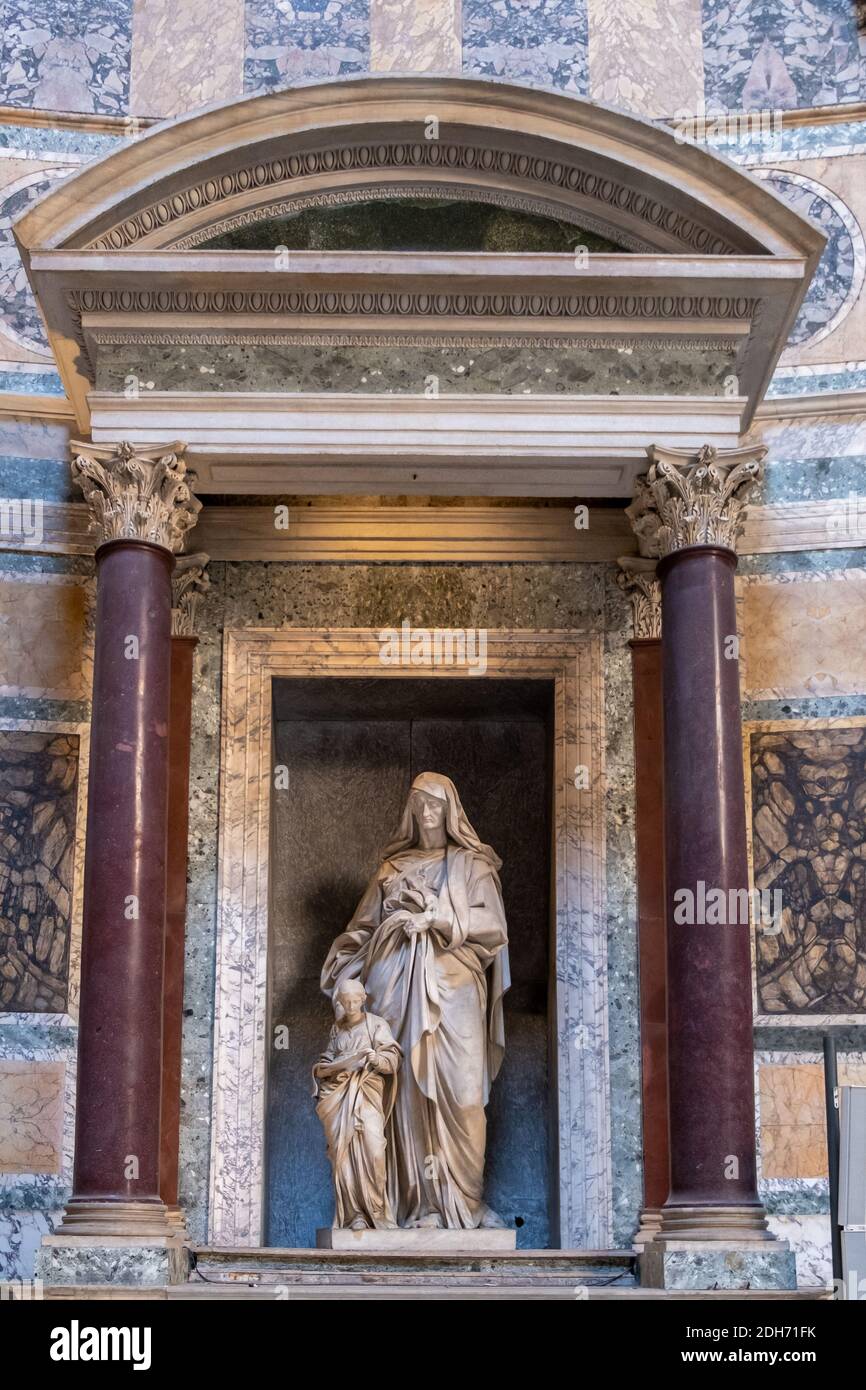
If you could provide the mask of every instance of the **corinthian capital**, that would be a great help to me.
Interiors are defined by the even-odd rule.
[[[661,585],[655,574],[656,565],[654,560],[635,557],[623,557],[618,560],[620,570],[617,576],[618,585],[631,601],[634,639],[661,639],[662,621]]]
[[[182,555],[177,558],[172,579],[172,636],[195,636],[198,606],[202,595],[207,591],[210,582],[205,570],[210,557],[203,553]]]
[[[97,533],[99,545],[114,540],[137,540],[159,545],[173,552],[180,550],[186,534],[195,524],[201,505],[190,490],[196,476],[188,471],[183,456],[185,445],[177,443],[155,449],[146,449],[122,442],[107,446],[73,443],[72,475],[83,492],[90,511],[90,528]]]
[[[660,557],[690,546],[715,545],[734,549],[744,526],[746,504],[755,485],[762,476],[762,461],[767,451],[763,445],[720,451],[707,444],[697,453],[654,446],[649,449],[650,466],[647,473],[637,480],[635,501],[626,511],[637,535],[641,555]]]

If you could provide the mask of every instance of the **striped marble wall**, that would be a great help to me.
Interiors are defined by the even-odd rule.
[[[0,60],[0,103],[26,108],[107,115],[172,116],[205,103],[314,80],[367,72],[467,72],[575,92],[652,118],[699,110],[779,110],[854,102],[863,98],[863,34],[858,32],[856,0],[619,0],[388,0],[304,0],[303,7],[286,0],[222,0],[218,13],[202,0],[4,0],[5,33]]]

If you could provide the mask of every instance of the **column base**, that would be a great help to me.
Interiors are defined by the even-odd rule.
[[[54,1233],[43,1236],[36,1262],[37,1273],[46,1285],[91,1284],[110,1284],[143,1286],[185,1282],[189,1271],[189,1253],[181,1208],[168,1209],[161,1201],[139,1202],[106,1202],[72,1199],[67,1206],[61,1224]]]
[[[633,1248],[639,1252],[645,1247],[647,1243],[660,1235],[662,1219],[661,1208],[657,1207],[644,1207],[639,1214],[639,1226],[633,1241]]]
[[[68,1285],[111,1285],[143,1287],[185,1283],[190,1271],[189,1249],[184,1239],[176,1236],[154,1236],[126,1237],[67,1235],[59,1233],[43,1237],[36,1261],[36,1273],[45,1286]]]
[[[174,1235],[185,1240],[189,1239],[185,1221],[185,1214],[182,1208],[178,1205],[166,1205],[166,1214],[169,1225]]]
[[[770,1241],[775,1238],[768,1229],[765,1210],[760,1202],[735,1205],[685,1204],[667,1203],[659,1209],[661,1237],[697,1241],[724,1241],[735,1245],[742,1239],[748,1241]]]
[[[645,1244],[639,1256],[640,1283],[642,1287],[672,1290],[795,1290],[797,1286],[795,1254],[786,1241],[771,1240],[744,1241],[734,1244],[716,1240],[708,1241],[682,1240],[660,1237]]]
[[[796,1290],[796,1256],[787,1241],[779,1240],[769,1231],[763,1206],[757,1203],[724,1206],[668,1204],[659,1210],[660,1228],[655,1236],[644,1244],[639,1257],[640,1283],[646,1287],[675,1290],[749,1289]]]
[[[60,1226],[55,1234],[96,1237],[171,1237],[177,1235],[177,1224],[172,1221],[169,1208],[159,1199],[147,1201],[104,1201],[73,1198],[67,1204]]]

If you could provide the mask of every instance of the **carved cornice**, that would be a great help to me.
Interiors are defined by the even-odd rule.
[[[642,555],[661,557],[687,547],[703,545],[723,546],[734,550],[745,523],[745,508],[750,495],[762,475],[762,460],[768,451],[764,445],[721,451],[707,444],[696,454],[654,445],[648,450],[650,469],[637,480],[635,501],[626,510],[635,532]]]
[[[194,526],[201,504],[192,494],[191,485],[196,476],[188,471],[183,455],[185,445],[176,443],[156,449],[148,449],[122,442],[108,447],[74,442],[73,448],[72,477],[83,491],[90,513],[90,529],[97,534],[97,545],[116,540],[137,540],[159,545],[174,553],[181,549],[186,533]]]
[[[413,317],[501,318],[699,320],[716,319],[749,322],[756,311],[757,299],[733,295],[615,294],[572,294],[448,293],[377,290],[321,290],[273,291],[155,289],[151,290],[100,289],[71,292],[68,302],[78,315],[109,313],[162,315],[199,314],[350,316],[359,319],[388,316]]]
[[[205,569],[209,561],[209,555],[202,553],[178,556],[172,578],[172,636],[192,637],[196,635],[198,609],[201,598],[211,585]]]
[[[405,141],[389,139],[301,151],[203,179],[137,211],[89,243],[91,250],[124,250],[190,216],[256,192],[312,178],[381,172],[394,178],[380,196],[402,197],[412,169],[436,175],[464,176],[468,184],[479,178],[519,179],[550,191],[552,201],[582,199],[610,211],[613,237],[622,243],[621,220],[624,214],[647,228],[647,243],[634,239],[635,249],[646,250],[657,244],[660,233],[676,241],[683,249],[707,255],[736,254],[738,248],[698,220],[694,213],[682,211],[606,173],[599,173],[564,158],[478,144],[440,140]],[[344,193],[327,191],[322,201],[352,200]],[[564,206],[555,214],[569,220],[579,216]],[[443,196],[438,185],[425,196]],[[505,194],[516,206],[521,194]],[[242,213],[234,215],[252,222],[254,215]],[[608,231],[606,223],[597,221],[598,229]],[[216,234],[209,226],[204,240]],[[409,195],[419,197],[417,187]]]
[[[662,626],[661,583],[656,577],[656,566],[653,560],[631,557],[621,557],[618,561],[620,568],[617,577],[618,585],[631,601],[634,640],[661,639]]]

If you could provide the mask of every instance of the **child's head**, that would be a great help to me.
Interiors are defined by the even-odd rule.
[[[363,1010],[366,999],[366,990],[359,979],[348,979],[338,985],[334,997],[335,1010],[338,1017],[356,1015]]]

